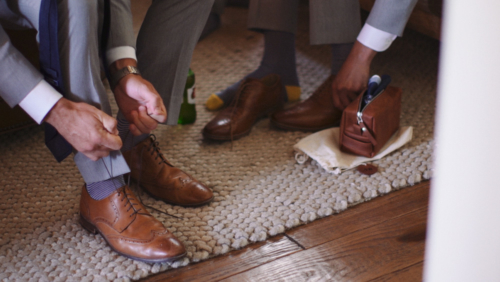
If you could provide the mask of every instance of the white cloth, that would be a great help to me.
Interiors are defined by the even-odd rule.
[[[413,128],[410,125],[399,129],[390,139],[377,155],[372,158],[363,157],[341,152],[339,145],[339,128],[337,127],[324,130],[308,136],[299,141],[294,147],[296,152],[295,157],[298,163],[303,164],[310,158],[316,161],[326,170],[335,174],[339,174],[346,170],[354,168],[364,163],[380,159],[404,145],[412,139]]]
[[[41,80],[31,91],[18,105],[35,120],[40,125],[48,113],[53,107],[63,96],[49,84],[45,80]]]
[[[357,38],[358,41],[367,47],[375,51],[380,52],[387,50],[395,39],[397,38],[397,35],[392,34],[376,28],[366,23],[365,24],[359,34]]]
[[[41,124],[43,120],[48,113],[60,99],[62,95],[45,81],[42,81],[34,87],[18,105],[39,124]],[[108,65],[112,64],[115,61],[120,59],[129,58],[136,60],[135,49],[129,46],[122,46],[113,48],[107,51],[107,55]]]

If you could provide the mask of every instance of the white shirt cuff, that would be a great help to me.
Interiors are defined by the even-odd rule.
[[[43,120],[53,107],[63,96],[49,84],[45,80],[41,80],[28,94],[18,105],[35,120],[39,124],[41,124]]]
[[[365,23],[357,38],[359,42],[375,51],[380,52],[384,51],[389,48],[393,41],[396,39],[397,35],[394,35],[376,28],[366,23]]]
[[[133,47],[129,46],[123,46],[119,47],[116,47],[111,49],[106,52],[106,56],[107,64],[108,66],[112,64],[114,62],[120,59],[129,58],[133,59],[137,61],[135,49]]]

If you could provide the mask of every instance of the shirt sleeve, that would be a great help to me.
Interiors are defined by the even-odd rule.
[[[18,105],[39,124],[41,124],[46,115],[47,115],[54,106],[63,96],[49,84],[45,80],[41,80],[23,99]]]
[[[106,56],[107,64],[108,66],[112,64],[114,62],[120,59],[129,58],[134,59],[137,61],[135,49],[133,47],[129,46],[123,46],[119,47],[115,47],[108,50],[107,49]]]
[[[381,30],[374,27],[366,23],[365,23],[357,38],[359,42],[375,51],[380,52],[387,50],[395,39],[398,36]]]

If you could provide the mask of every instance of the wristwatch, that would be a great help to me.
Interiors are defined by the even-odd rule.
[[[111,87],[111,90],[115,90],[114,89],[120,80],[125,76],[129,74],[141,75],[137,67],[133,66],[127,66],[123,68],[112,74],[109,82]]]

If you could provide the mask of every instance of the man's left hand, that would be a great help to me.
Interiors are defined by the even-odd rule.
[[[139,75],[129,74],[122,78],[113,91],[119,108],[125,117],[130,123],[130,129],[132,134],[136,135],[147,134],[156,128],[158,123],[166,122],[167,113],[164,105],[162,99],[151,83],[146,80]]]

